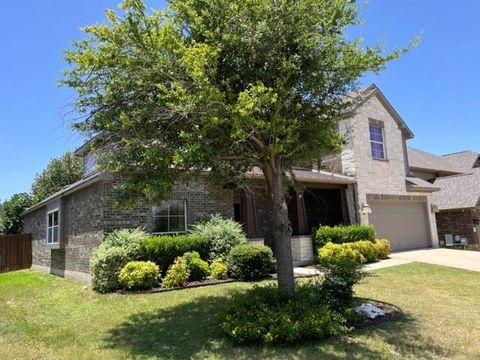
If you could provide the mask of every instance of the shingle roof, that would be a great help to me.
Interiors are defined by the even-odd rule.
[[[471,170],[469,173],[437,178],[434,183],[434,186],[438,186],[441,190],[432,194],[432,203],[438,206],[440,210],[455,209],[472,208],[476,207],[480,197],[480,169],[476,168]]]
[[[441,157],[444,163],[450,167],[460,171],[465,172],[470,171],[473,167],[478,158],[479,158],[480,154],[472,151],[464,151],[460,152],[449,154],[444,155]]]
[[[60,198],[65,195],[67,195],[75,191],[90,185],[100,180],[105,176],[105,172],[98,172],[86,178],[84,178],[72,184],[66,186],[57,192],[51,195],[38,203],[27,209],[21,214],[23,216],[31,212],[41,208],[51,201],[55,199]]]
[[[409,164],[410,168],[424,169],[429,170],[433,170],[453,174],[457,174],[463,172],[455,168],[448,162],[442,157],[413,148],[407,147]]]
[[[440,188],[420,178],[414,177],[406,177],[407,186],[412,190],[416,191],[425,192],[432,192],[440,190]]]

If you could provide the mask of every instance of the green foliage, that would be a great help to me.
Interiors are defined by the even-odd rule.
[[[184,235],[178,235],[176,236],[151,236],[142,242],[141,247],[142,259],[149,260],[159,265],[162,274],[164,274],[177,257],[180,257],[187,252],[194,251],[198,252],[201,258],[207,258],[209,253],[209,245],[207,239],[198,236]]]
[[[185,262],[181,257],[177,257],[173,264],[169,268],[162,282],[162,286],[166,288],[173,288],[182,287],[186,285],[190,276],[187,266]]]
[[[387,259],[389,256],[391,252],[391,248],[390,241],[385,239],[379,239],[381,240],[376,240],[375,245],[377,249],[378,257],[380,259]]]
[[[46,169],[42,173],[37,175],[32,185],[32,199],[34,204],[39,202],[68,185],[72,184],[81,179],[83,174],[83,164],[81,159],[70,152],[67,152],[59,158],[51,160]]]
[[[141,255],[140,243],[148,236],[140,230],[136,229],[123,229],[114,231],[106,235],[102,244],[93,251],[90,261],[90,270],[92,277],[92,283],[94,290],[103,293],[114,291],[120,288],[120,284],[118,279],[120,271],[128,262],[140,259]]]
[[[227,306],[220,325],[227,336],[237,343],[262,343],[271,345],[276,344],[291,344],[307,340],[317,340],[330,336],[344,333],[349,330],[345,325],[345,319],[340,315],[334,312],[324,303],[318,286],[310,284],[297,285],[297,292],[294,300],[288,294],[275,286],[256,287],[246,293],[234,295]]]
[[[269,274],[273,259],[273,254],[270,248],[262,245],[244,244],[233,247],[227,257],[227,265],[232,277],[242,280],[251,280],[264,278]]]
[[[324,246],[329,242],[338,244],[355,242],[357,241],[366,240],[374,242],[375,240],[375,230],[373,226],[367,225],[363,225],[353,224],[355,225],[328,227],[330,226],[323,226],[317,229],[314,234],[313,237],[314,246],[317,250]]]
[[[26,193],[19,193],[13,195],[10,199],[4,202],[0,208],[0,233],[5,235],[10,234],[18,234],[23,232],[23,219],[21,215],[26,209],[33,205],[32,200],[30,195]]]
[[[101,293],[105,293],[117,290],[121,287],[118,278],[121,269],[129,262],[133,260],[131,254],[125,248],[104,246],[101,245],[95,249],[90,260],[90,271],[92,278],[92,283],[93,289]]]
[[[204,175],[205,169],[209,169],[209,178],[217,185],[246,182],[247,171],[257,166],[266,174],[267,190],[279,207],[285,205],[286,175],[298,164],[318,162],[326,154],[340,151],[342,139],[338,131],[338,122],[350,115],[369,94],[358,90],[360,81],[367,72],[380,72],[387,62],[399,56],[402,51],[385,54],[381,45],[368,46],[345,32],[352,26],[359,24],[357,2],[348,0],[249,1],[239,0],[200,1],[190,0],[171,0],[167,11],[148,10],[142,0],[125,0],[120,6],[121,14],[111,10],[107,12],[107,22],[85,27],[85,36],[64,54],[68,65],[62,84],[76,91],[75,111],[83,115],[73,126],[89,137],[101,134],[108,149],[101,161],[107,169],[126,180],[119,188],[120,199],[126,201],[142,196],[152,200],[163,199],[176,181],[187,181]],[[293,290],[293,275],[290,262],[280,262],[282,285]],[[286,212],[273,212],[276,224],[285,224],[289,221]],[[277,246],[283,246],[290,240],[286,231],[278,231]]]
[[[124,248],[128,251],[137,254],[136,257],[140,254],[142,242],[148,238],[148,234],[142,230],[137,228],[138,229],[122,229],[116,230],[106,235],[102,243],[106,246],[116,247],[120,247]]]
[[[189,281],[197,281],[205,279],[209,276],[209,266],[206,261],[202,260],[198,252],[194,251],[192,252],[188,252],[183,255],[182,258],[186,265],[187,269],[190,274]]]
[[[351,247],[350,244],[340,244],[328,243],[318,251],[319,262],[324,265],[329,264],[337,266],[352,266],[352,264],[361,264],[365,262],[365,260],[361,253],[357,250]]]
[[[297,164],[318,161],[322,155],[339,149],[341,142],[336,125],[362,99],[348,95],[358,88],[359,81],[366,72],[380,72],[389,61],[399,56],[402,50],[385,55],[382,46],[364,46],[361,39],[345,35],[345,29],[360,23],[356,2],[343,0],[321,1],[302,0],[277,2],[261,0],[246,4],[244,0],[197,1],[171,0],[168,11],[149,11],[141,0],[127,0],[120,5],[122,13],[107,11],[107,22],[85,27],[86,36],[64,54],[69,65],[62,84],[76,91],[76,110],[85,117],[74,125],[88,136],[101,133],[114,144],[105,164],[110,170],[125,176],[128,181],[122,189],[131,196],[142,194],[150,198],[163,196],[175,179],[189,179],[209,168],[216,179],[233,180],[253,166],[266,166],[274,158],[284,171]]]
[[[126,264],[120,271],[118,280],[121,286],[126,289],[131,290],[135,290],[150,289],[158,285],[160,276],[159,271],[159,267],[152,262],[134,261]]]
[[[374,262],[377,260],[378,256],[378,249],[376,244],[377,243],[366,240],[361,240],[363,241],[358,241],[350,243],[344,244],[350,246],[352,249],[357,251],[361,254],[363,258],[363,262],[368,263]]]
[[[215,259],[210,265],[210,277],[213,279],[226,279],[228,276],[228,268],[225,262],[221,259]]]
[[[339,311],[344,311],[351,307],[353,303],[353,288],[366,274],[362,269],[363,256],[356,250],[352,248],[350,243],[342,244],[337,244],[329,243],[319,250],[320,267],[324,275],[324,280],[321,287],[323,297],[329,304],[333,308]]]
[[[210,250],[209,259],[212,260],[218,258],[225,258],[234,246],[247,243],[247,239],[242,227],[240,224],[231,219],[224,219],[218,214],[212,216],[208,221],[194,225],[192,228],[192,234],[206,238],[209,242]]]

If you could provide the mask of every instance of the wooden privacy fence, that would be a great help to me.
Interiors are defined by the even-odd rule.
[[[20,234],[16,235],[12,235],[0,236],[0,273],[30,268],[32,264],[32,245],[31,234]]]

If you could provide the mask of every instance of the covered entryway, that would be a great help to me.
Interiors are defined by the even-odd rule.
[[[398,201],[386,201],[370,200],[369,202],[372,212],[369,216],[369,222],[375,226],[377,234],[377,238],[384,238],[390,240],[392,248],[395,251],[430,247],[430,235],[427,208],[426,202]]]

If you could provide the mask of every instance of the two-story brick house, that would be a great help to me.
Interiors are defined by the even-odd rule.
[[[317,226],[356,223],[376,225],[378,236],[391,240],[394,250],[437,246],[437,231],[431,204],[431,193],[438,188],[424,180],[411,176],[406,141],[414,136],[403,120],[376,86],[372,85],[364,90],[366,100],[353,117],[340,123],[339,130],[347,140],[342,154],[325,158],[325,165],[330,171],[300,168],[294,170],[296,180],[302,185],[300,190],[290,190],[289,213],[292,230],[292,250],[294,259],[298,264],[314,260],[310,234]],[[85,160],[85,177],[24,212],[25,231],[33,235],[33,265],[59,275],[88,279],[90,255],[94,247],[100,244],[105,233],[120,228],[142,227],[155,234],[185,233],[190,225],[214,213],[235,219],[243,224],[248,236],[254,241],[262,241],[273,247],[271,236],[271,214],[261,171],[255,169],[248,174],[252,182],[248,190],[226,187],[221,189],[213,188],[208,181],[208,173],[204,178],[188,184],[175,184],[168,201],[153,205],[140,202],[135,206],[127,209],[115,207],[112,196],[115,181],[109,174],[95,172],[95,159],[87,144],[75,152]]]

